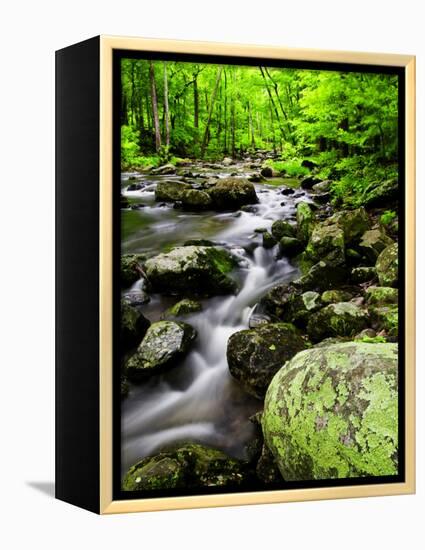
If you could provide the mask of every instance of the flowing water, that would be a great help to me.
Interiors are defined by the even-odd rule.
[[[122,464],[123,472],[136,461],[168,445],[190,441],[202,443],[222,450],[235,457],[244,458],[246,445],[253,435],[254,428],[248,417],[262,408],[262,403],[244,392],[229,373],[226,358],[227,341],[231,334],[247,328],[254,306],[274,283],[293,280],[299,274],[285,257],[279,257],[278,246],[268,250],[262,247],[262,236],[253,230],[260,228],[269,228],[276,219],[294,220],[297,201],[310,199],[305,192],[297,189],[294,194],[285,197],[279,187],[265,184],[255,184],[260,202],[250,212],[226,213],[207,212],[189,213],[174,209],[171,205],[158,204],[154,200],[155,185],[162,178],[169,180],[175,176],[137,176],[143,187],[136,191],[128,191],[129,178],[135,175],[123,173],[122,177],[123,195],[143,204],[141,209],[122,211],[122,253],[142,253],[151,256],[179,245],[190,239],[208,239],[229,249],[242,260],[232,275],[238,280],[240,291],[236,295],[215,297],[202,300],[203,311],[186,317],[184,320],[196,328],[198,336],[192,349],[180,365],[139,385],[131,385],[129,395],[122,403]],[[158,320],[164,311],[179,299],[154,294],[143,308],[144,315],[152,321]],[[225,171],[214,171],[221,177],[230,175]],[[142,286],[143,282],[137,281],[135,288]],[[243,164],[238,169],[243,172]]]

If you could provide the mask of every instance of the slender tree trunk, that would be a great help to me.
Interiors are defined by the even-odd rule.
[[[197,76],[195,76],[193,82],[193,86],[194,108],[194,126],[195,128],[199,128],[199,93],[198,89]]]
[[[224,70],[224,136],[223,147],[224,153],[227,153],[227,128],[228,124],[227,117],[227,74],[225,68]]]
[[[211,98],[208,112],[208,116],[204,132],[201,148],[201,153],[200,155],[203,159],[206,149],[208,136],[214,105],[215,100],[217,93],[220,81],[223,68],[221,65],[218,69],[217,74],[216,80],[213,92]]]
[[[254,127],[252,118],[252,114],[251,105],[249,101],[248,102],[248,107],[249,125],[251,137],[251,145],[254,150],[256,146],[255,140]]]
[[[281,124],[279,114],[268,83],[263,69],[264,68],[260,67],[260,70],[265,83],[265,85],[270,101],[272,107],[274,111],[276,119],[278,123],[281,134],[283,139],[286,140],[286,138],[284,130]]]
[[[161,135],[159,122],[158,111],[157,95],[156,91],[155,76],[154,69],[152,61],[149,61],[149,74],[151,87],[151,91],[152,107],[154,123],[155,137],[155,146],[157,153],[160,149],[161,145]]]
[[[168,91],[167,65],[164,61],[164,104],[165,126],[165,143],[168,148],[170,144],[170,131],[169,114]]]

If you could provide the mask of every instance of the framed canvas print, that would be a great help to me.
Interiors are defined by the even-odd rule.
[[[97,37],[57,52],[56,81],[56,320],[56,497],[98,513],[106,513],[412,493],[415,485],[414,386],[414,193],[415,151],[414,56],[339,52],[110,37]]]

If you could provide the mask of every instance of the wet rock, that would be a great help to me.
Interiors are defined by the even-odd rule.
[[[202,310],[202,304],[198,301],[187,299],[183,299],[167,310],[166,314],[167,316],[176,317],[198,312]]]
[[[122,287],[126,288],[130,286],[142,277],[143,271],[142,266],[145,256],[140,254],[125,254],[121,256],[120,277]]]
[[[123,479],[122,486],[124,491],[149,491],[181,488],[186,489],[212,487],[238,487],[251,484],[254,477],[252,469],[247,462],[231,458],[221,451],[195,443],[188,443],[182,447],[162,452],[156,455],[144,458],[128,470]]]
[[[245,205],[241,207],[241,211],[250,213],[254,213],[254,214],[258,212],[258,207],[254,205]]]
[[[356,305],[350,302],[341,302],[334,304],[330,304],[319,311],[311,315],[307,327],[307,332],[312,341],[318,342],[327,337],[344,336],[353,336],[367,326],[368,320],[366,312]]]
[[[279,243],[279,247],[281,254],[290,258],[291,258],[297,255],[302,251],[304,247],[302,242],[298,238],[284,236],[280,239]]]
[[[262,234],[263,239],[262,243],[264,248],[269,249],[274,247],[277,243],[276,239],[268,232],[267,231]]]
[[[302,243],[307,243],[313,231],[315,221],[315,217],[310,205],[305,202],[299,202],[297,205],[297,211],[296,215],[297,223],[297,236]]]
[[[324,181],[320,181],[322,182],[313,185],[312,190],[316,193],[327,193],[330,189],[331,185],[331,181],[330,180],[326,180]]]
[[[273,173],[274,173],[273,169],[269,166],[265,166],[261,169],[260,173],[263,177],[268,178],[269,178],[273,177]]]
[[[314,176],[309,175],[303,178],[300,183],[301,188],[305,190],[310,190],[314,187],[313,186],[319,183],[321,183],[322,180]]]
[[[166,164],[161,166],[157,168],[152,169],[151,172],[154,175],[171,175],[176,173],[176,168],[173,164],[169,163]]]
[[[208,209],[212,207],[212,201],[210,196],[207,192],[199,190],[194,189],[185,190],[182,194],[180,198],[183,208],[189,210],[204,210]]]
[[[393,240],[389,237],[388,237],[383,229],[374,229],[367,231],[363,234],[359,243],[358,248],[371,263],[375,263],[380,253],[388,246],[393,245]]]
[[[123,294],[122,299],[124,302],[133,307],[143,305],[150,301],[150,296],[142,289],[133,289]]]
[[[376,269],[379,280],[381,286],[398,287],[398,245],[396,243],[389,246],[382,251],[379,256],[376,263]]]
[[[316,347],[299,353],[279,371],[268,388],[262,420],[265,442],[273,455],[283,478],[287,481],[295,481],[321,479],[339,479],[370,476],[396,475],[398,471],[398,394],[397,373],[398,353],[397,344],[348,342],[324,347]]]
[[[228,274],[236,265],[236,259],[224,249],[204,246],[186,246],[175,248],[168,253],[161,254],[146,261],[145,266],[147,278],[156,291],[169,294],[186,295],[190,293],[210,296],[211,295],[233,293],[236,289],[236,284]]]
[[[260,183],[266,181],[266,179],[260,174],[253,174],[248,177],[248,181],[255,183]]]
[[[305,290],[314,290],[320,292],[340,286],[347,281],[347,272],[342,266],[335,266],[323,261],[320,261],[311,267],[306,274],[293,282],[295,287]]]
[[[279,240],[283,237],[296,237],[296,227],[288,222],[284,220],[278,220],[272,223],[271,232],[275,239]]]
[[[231,210],[239,208],[244,205],[251,204],[255,204],[258,202],[258,198],[256,194],[254,185],[245,178],[234,178],[230,177],[228,178],[220,179],[214,186],[208,189],[208,191],[216,209],[221,210]]]
[[[290,187],[287,187],[280,190],[281,194],[287,196],[292,195],[296,192],[295,191],[294,189]]]
[[[142,185],[139,183],[132,183],[134,184],[130,184],[127,188],[127,191],[136,191],[142,189]]]
[[[269,383],[274,375],[284,363],[299,351],[307,347],[307,341],[297,330],[293,325],[285,323],[272,323],[256,329],[240,331],[231,335],[228,341],[227,358],[230,372],[234,378],[238,380],[247,392],[259,398],[263,397]]]
[[[129,305],[125,300],[121,300],[121,311],[120,334],[120,345],[123,350],[127,350],[137,345],[142,339],[146,333],[151,323],[143,314],[140,310],[140,308]]]
[[[319,193],[314,196],[314,198],[315,202],[321,205],[324,204],[328,203],[331,199],[331,194],[329,193]]]
[[[182,201],[184,193],[191,190],[191,185],[181,182],[173,181],[160,181],[157,185],[155,191],[155,201],[168,201],[172,202],[177,201]]]
[[[129,379],[138,381],[150,375],[159,373],[172,366],[189,351],[190,346],[196,336],[196,330],[187,323],[168,321],[158,321],[150,326],[135,353],[128,361],[126,365],[126,373]]]
[[[353,283],[359,284],[374,280],[377,274],[375,267],[358,267],[351,270],[351,279]]]

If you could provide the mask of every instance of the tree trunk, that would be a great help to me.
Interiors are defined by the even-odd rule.
[[[260,67],[260,70],[265,83],[265,85],[270,101],[272,107],[274,111],[276,119],[278,123],[281,135],[284,140],[286,140],[286,138],[284,130],[281,124],[279,114],[274,100],[269,87],[264,71],[262,67]]]
[[[169,115],[168,92],[168,88],[167,67],[166,62],[164,62],[164,105],[165,127],[165,143],[168,148],[170,144],[170,130]]]
[[[254,127],[252,117],[252,113],[251,106],[250,102],[248,100],[248,107],[249,125],[251,137],[251,145],[254,150],[256,146],[255,140],[254,129]]]
[[[198,89],[197,76],[195,76],[193,82],[193,86],[194,108],[194,126],[195,128],[199,128],[199,93]]]
[[[201,153],[200,155],[203,159],[206,150],[208,134],[212,116],[214,105],[215,100],[217,93],[220,81],[223,68],[221,65],[218,69],[217,74],[216,80],[213,92],[210,101],[208,116],[204,132],[201,148]]]
[[[151,91],[152,109],[154,122],[155,138],[155,146],[157,153],[160,149],[161,145],[161,137],[159,121],[158,112],[157,94],[156,91],[155,76],[154,69],[152,61],[149,61],[149,74],[151,87]]]

